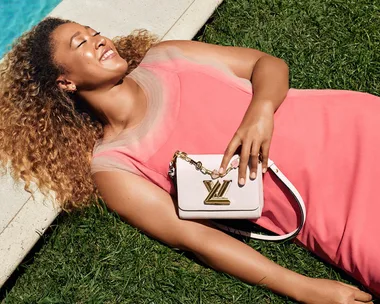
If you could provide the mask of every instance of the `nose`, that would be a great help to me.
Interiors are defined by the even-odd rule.
[[[101,46],[105,46],[106,42],[105,38],[102,36],[99,35],[97,36],[98,38],[95,43],[96,49],[97,49]]]

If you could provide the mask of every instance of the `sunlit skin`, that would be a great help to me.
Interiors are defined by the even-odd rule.
[[[138,229],[170,246],[193,252],[202,261],[215,269],[225,272],[251,284],[262,284],[276,292],[308,304],[349,303],[363,303],[371,300],[371,296],[353,287],[334,281],[308,278],[284,268],[269,260],[247,245],[216,229],[208,221],[192,221],[179,219],[176,213],[175,199],[162,189],[142,177],[126,172],[103,171],[95,173],[93,178],[99,191],[110,209],[115,211],[125,220]],[[88,103],[103,122],[105,137],[112,138],[122,131],[137,125],[145,115],[147,103],[143,90],[132,80],[125,76],[128,65],[118,54],[111,40],[103,36],[94,29],[74,23],[68,23],[58,27],[52,34],[54,45],[54,58],[56,63],[64,68],[64,72],[57,79],[57,86],[66,91],[75,92],[84,102]],[[263,156],[263,165],[265,169],[273,128],[274,111],[280,106],[288,91],[288,67],[282,60],[256,50],[245,48],[219,46],[187,41],[162,42],[157,47],[177,46],[186,56],[201,60],[212,58],[226,65],[238,76],[250,80],[255,93],[239,127],[226,150],[222,167],[228,163],[237,147],[241,146],[241,164],[247,164],[250,156],[258,156],[259,151]],[[239,179],[244,183],[246,176],[246,166],[239,167]],[[255,175],[254,168],[250,175]],[[101,57],[105,54],[110,57]]]
[[[103,121],[105,126],[105,137],[112,137],[116,135],[121,131],[133,126],[139,122],[145,113],[146,107],[146,103],[145,96],[142,90],[134,81],[129,78],[125,78],[128,65],[124,59],[120,57],[112,41],[90,27],[85,26],[75,23],[68,23],[58,27],[53,33],[53,39],[55,47],[54,59],[59,65],[63,67],[65,72],[56,80],[61,89],[69,91],[74,91],[91,106]],[[108,53],[108,57],[103,56]]]

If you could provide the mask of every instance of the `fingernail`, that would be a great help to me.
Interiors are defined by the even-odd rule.
[[[251,179],[255,179],[256,177],[256,173],[254,172],[253,171],[250,175]]]
[[[231,162],[231,166],[234,168],[237,168],[239,165],[239,159],[235,159]]]
[[[265,173],[267,172],[267,168],[263,168],[262,172]]]
[[[244,178],[240,178],[239,183],[240,185],[244,185],[245,183],[245,179]]]
[[[219,174],[222,174],[224,171],[225,170],[221,167],[219,170]]]
[[[218,178],[219,176],[219,174],[217,170],[213,170],[212,173],[211,177],[214,179]]]

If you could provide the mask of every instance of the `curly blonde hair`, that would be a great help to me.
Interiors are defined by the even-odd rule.
[[[79,109],[74,97],[60,90],[56,84],[57,78],[64,70],[53,61],[54,45],[51,38],[52,33],[58,26],[72,21],[64,20],[57,18],[46,18],[31,30],[20,37],[6,56],[0,66],[0,163],[5,168],[9,168],[12,177],[16,180],[23,180],[25,184],[25,190],[32,193],[32,185],[36,184],[40,191],[46,196],[54,196],[62,209],[68,211],[86,206],[98,201],[98,193],[91,177],[90,166],[92,150],[96,140],[103,136],[103,126],[84,109]],[[146,30],[138,30],[127,36],[114,38],[114,43],[121,57],[129,63],[128,73],[138,66],[148,50],[158,40]]]

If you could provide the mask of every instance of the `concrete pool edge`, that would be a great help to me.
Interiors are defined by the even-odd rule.
[[[54,207],[51,201],[43,201],[42,195],[37,192],[34,200],[22,190],[22,186],[17,186],[17,191],[10,187],[6,189],[5,198],[7,204],[11,204],[16,203],[21,206],[18,210],[14,210],[12,214],[8,215],[11,219],[0,233],[0,287],[3,285],[45,231],[54,220],[59,213],[59,209]],[[183,0],[183,8],[176,2],[175,8],[169,0],[154,1],[158,13],[163,6],[169,10],[172,6],[177,15],[172,15],[171,24],[167,23],[165,27],[159,26],[156,33],[154,21],[159,23],[160,19],[154,19],[150,20],[151,24],[146,23],[146,11],[140,11],[140,16],[143,20],[142,25],[147,24],[148,29],[155,33],[164,40],[181,39],[192,39],[212,14],[217,7],[224,0]],[[76,15],[87,15],[90,10],[86,5],[93,5],[102,1],[86,1],[78,13],[78,5],[72,0],[64,0],[48,15],[53,16],[57,16],[69,19],[77,20]],[[120,27],[126,32],[114,33],[118,35],[128,34],[128,28],[133,29],[134,25],[130,24],[127,28],[124,23]],[[119,11],[126,11],[123,8],[126,4],[121,0],[114,1],[119,5]],[[103,22],[92,21],[91,25],[101,30]],[[6,174],[5,178],[9,181],[10,176]],[[136,5],[144,1],[136,1]],[[137,7],[135,11],[139,11]]]

